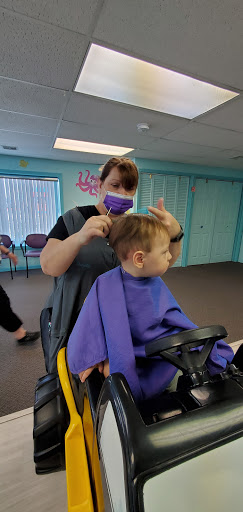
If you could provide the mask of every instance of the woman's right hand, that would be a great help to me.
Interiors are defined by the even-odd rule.
[[[100,237],[105,238],[109,234],[112,223],[111,219],[106,215],[101,215],[95,216],[89,218],[79,232],[80,241],[81,245],[88,245],[93,238]]]

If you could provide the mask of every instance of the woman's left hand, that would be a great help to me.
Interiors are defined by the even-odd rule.
[[[164,199],[160,197],[157,204],[157,208],[149,206],[148,211],[152,213],[154,215],[164,224],[167,229],[169,233],[170,239],[172,239],[176,237],[180,231],[180,226],[177,220],[165,209],[164,204]]]

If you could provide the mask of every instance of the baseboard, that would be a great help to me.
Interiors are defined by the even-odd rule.
[[[34,269],[41,269],[41,266],[40,265],[37,265],[29,267],[29,272]],[[21,270],[22,270],[26,271],[26,267],[24,266],[17,266],[16,269],[17,272]],[[8,268],[9,269],[5,268],[1,268],[0,266],[0,272],[9,272],[10,274],[10,269]],[[15,271],[14,267],[13,270],[13,276],[15,272]]]

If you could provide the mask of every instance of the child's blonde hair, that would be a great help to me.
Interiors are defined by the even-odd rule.
[[[142,250],[147,253],[152,251],[154,239],[160,234],[164,241],[170,241],[168,230],[157,218],[143,214],[128,214],[117,219],[112,226],[109,237],[109,244],[115,251],[118,257],[121,261],[125,261],[128,257],[130,250]]]

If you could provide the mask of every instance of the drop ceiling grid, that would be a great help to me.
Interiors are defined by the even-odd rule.
[[[0,0],[0,41],[3,58],[0,64],[0,136],[0,142],[6,139],[8,145],[20,146],[23,153],[51,158],[86,162],[105,161],[106,157],[52,150],[53,132],[58,136],[72,134],[76,137],[94,141],[135,147],[136,156],[144,150],[145,158],[176,160],[181,154],[181,161],[223,162],[225,166],[234,168],[241,163],[232,160],[231,150],[242,151],[243,113],[243,98],[238,98],[203,115],[191,123],[183,119],[71,92],[73,88],[90,41],[99,41],[106,46],[120,48],[131,55],[139,55],[144,58],[216,83],[242,89],[243,77],[240,19],[243,11],[243,4],[239,0],[196,3],[192,0],[179,0],[175,3],[168,0],[163,2],[142,0],[107,0],[103,2],[98,0],[59,0],[57,11],[55,2],[33,2],[29,0]],[[148,135],[138,135],[135,125],[140,122],[148,122],[151,128]]]

